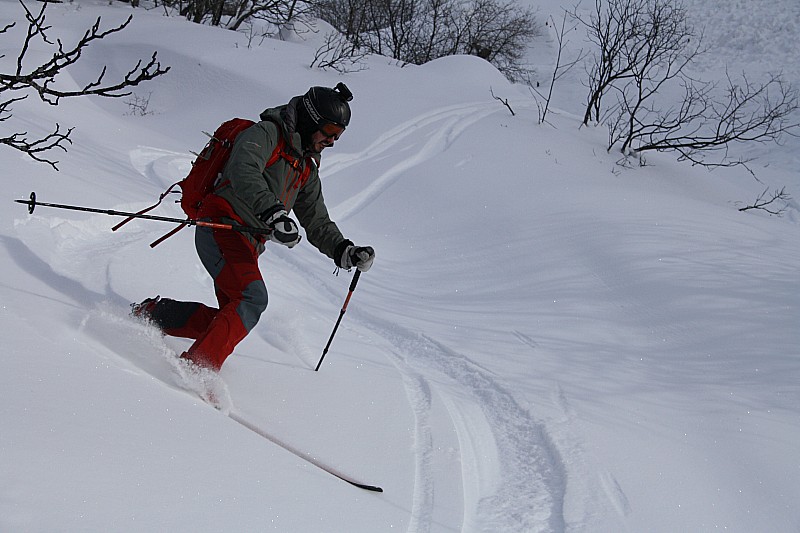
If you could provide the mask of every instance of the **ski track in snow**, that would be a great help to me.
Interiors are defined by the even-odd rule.
[[[157,186],[165,188],[171,184],[178,181],[187,175],[191,168],[194,156],[161,149],[154,147],[141,146],[130,152],[129,157],[132,165],[139,173]]]
[[[551,437],[546,426],[518,402],[487,369],[429,337],[353,308],[348,311],[348,322],[358,324],[355,329],[365,328],[394,348],[382,352],[399,372],[414,420],[414,484],[408,533],[423,533],[434,529],[434,507],[437,491],[451,492],[451,486],[436,486],[433,471],[433,453],[437,446],[437,428],[431,422],[432,398],[437,395],[446,407],[459,442],[463,499],[463,521],[460,530],[466,532],[556,532],[568,530],[564,514],[567,473],[560,449],[564,444],[571,460],[581,457],[585,452],[556,426],[558,439]],[[296,256],[288,255],[284,257],[289,267],[303,274],[314,285],[325,289],[325,280]],[[584,517],[594,511],[588,508],[577,520],[572,519],[569,529],[579,530]],[[341,294],[328,289],[325,296],[335,305],[341,304]],[[574,419],[566,414],[562,423],[567,427]],[[579,507],[593,502],[576,501]],[[590,489],[604,489],[595,482]]]
[[[430,420],[432,398],[434,394],[442,399],[458,435],[461,457],[464,501],[462,531],[552,532],[565,530],[564,509],[566,470],[560,454],[545,426],[523,407],[487,370],[429,337],[357,312],[352,318],[396,348],[387,354],[400,374],[415,423],[414,430],[415,483],[407,532],[425,533],[433,527],[434,503],[437,490],[447,491],[452,489],[435,486],[432,465],[437,433]],[[332,219],[341,221],[357,212],[388,189],[402,173],[444,152],[460,134],[476,122],[494,113],[503,111],[502,107],[484,103],[451,106],[417,116],[389,130],[361,152],[328,157],[325,171],[327,176],[382,156],[410,137],[424,145],[371,182],[363,191],[332,209]],[[286,257],[289,264],[308,278],[317,277],[298,257]],[[330,293],[331,301],[338,303],[342,295]],[[424,127],[428,130],[427,136],[418,134]],[[318,286],[325,287],[324,280],[319,280]],[[435,386],[442,381],[448,386]]]
[[[428,383],[421,374],[415,372],[405,364],[404,357],[400,354],[392,353],[391,358],[396,367],[401,374],[409,403],[414,415],[415,484],[408,530],[409,532],[422,533],[429,532],[432,521],[435,490],[432,477],[430,473],[433,451],[433,438],[430,420],[430,414],[432,399],[432,392]]]
[[[430,401],[419,402],[419,392],[434,389],[444,399],[457,432],[461,448],[464,491],[464,531],[515,531],[538,532],[563,531],[565,527],[562,509],[565,489],[565,466],[543,423],[537,420],[516,401],[514,397],[484,370],[464,356],[452,351],[429,337],[369,318],[358,316],[359,320],[398,349],[395,364],[402,374],[417,422],[417,487],[415,493],[415,520],[432,512],[422,507],[433,500],[430,469],[426,462],[427,450],[419,446],[431,433],[435,439],[434,428],[424,427],[426,419],[424,411],[430,407]],[[435,376],[443,378],[435,381],[452,384],[447,387],[432,387],[431,380]],[[500,472],[500,479],[491,479],[490,472]],[[476,413],[480,413],[484,420],[475,420]]]
[[[463,494],[463,531],[503,531],[548,532],[565,530],[564,505],[566,486],[566,468],[558,451],[545,426],[530,413],[485,369],[427,336],[384,322],[380,318],[356,314],[355,319],[396,348],[388,356],[400,373],[415,421],[415,483],[409,532],[425,532],[431,529],[436,489],[448,491],[447,487],[435,487],[431,465],[437,430],[430,423],[431,398],[434,393],[442,398],[456,430],[461,450]],[[329,175],[380,156],[408,137],[419,134],[422,128],[434,128],[427,136],[418,135],[424,144],[415,154],[387,170],[360,193],[341,203],[332,210],[332,217],[339,222],[357,212],[388,189],[396,179],[409,169],[445,151],[459,134],[476,122],[503,109],[483,103],[449,107],[413,118],[385,133],[362,152],[331,158],[325,173]],[[301,262],[290,261],[296,269],[305,270]],[[525,337],[526,344],[535,346],[534,341]],[[445,382],[447,386],[433,386],[435,376],[435,383]]]
[[[430,422],[432,397],[436,395],[442,399],[457,433],[461,457],[461,472],[464,498],[462,531],[501,532],[543,532],[564,531],[566,527],[563,508],[566,488],[566,468],[559,452],[545,425],[524,408],[497,380],[490,371],[429,337],[370,316],[351,311],[351,318],[395,347],[386,354],[400,374],[415,423],[414,431],[415,481],[408,532],[429,532],[433,526],[434,504],[437,490],[446,491],[453,489],[435,486],[432,464],[437,432]],[[325,172],[326,176],[380,157],[410,136],[417,135],[422,128],[433,129],[427,136],[419,135],[417,141],[425,144],[418,150],[409,150],[415,155],[388,169],[363,191],[331,210],[333,219],[340,221],[360,210],[384,192],[404,172],[446,150],[461,132],[483,118],[501,111],[501,107],[481,103],[449,107],[415,117],[385,133],[362,152],[329,157]],[[285,256],[286,263],[320,287],[327,285],[296,256]],[[338,304],[342,295],[329,293],[331,301]],[[526,344],[535,346],[533,339],[525,338]]]
[[[409,531],[426,531],[421,522],[431,519],[434,491],[429,463],[435,431],[427,426],[432,384],[426,377],[433,373],[445,376],[454,386],[457,393],[439,390],[456,428],[461,448],[464,491],[464,529],[484,531],[564,531],[563,504],[566,474],[563,463],[543,424],[535,419],[485,370],[465,357],[448,349],[431,338],[382,323],[377,318],[367,319],[367,326],[398,349],[393,362],[401,373],[416,421],[417,469],[413,513]],[[454,106],[418,116],[388,131],[362,152],[334,161],[329,172],[338,172],[350,166],[381,155],[407,137],[418,134],[421,128],[434,126],[434,131],[415,154],[387,170],[362,192],[339,205],[335,210],[335,219],[343,220],[383,193],[403,172],[432,158],[446,150],[458,135],[478,121],[503,109],[481,103]],[[490,434],[473,433],[483,425],[474,421],[475,405],[479,406]],[[480,470],[500,471],[500,480],[487,480]],[[488,460],[500,462],[494,468],[480,463]],[[464,403],[464,395],[473,402],[472,406]],[[493,445],[497,453],[485,450]]]
[[[167,340],[157,328],[145,322],[131,318],[127,308],[104,301],[88,312],[81,322],[78,330],[86,334],[87,338],[96,342],[149,376],[158,379],[171,388],[183,391],[214,406],[223,414],[228,415],[233,407],[231,395],[225,383],[216,372],[190,364],[179,358],[178,352],[169,345]],[[154,358],[152,353],[157,353],[160,357]]]
[[[119,234],[115,240],[108,240],[108,220],[101,215],[94,215],[83,221],[31,216],[24,222],[25,228],[21,239],[4,238],[0,239],[18,265],[63,296],[65,302],[74,301],[76,310],[74,317],[76,330],[85,334],[88,346],[101,345],[137,369],[120,367],[131,372],[142,372],[171,386],[203,398],[213,395],[220,410],[227,413],[231,407],[231,398],[226,386],[216,373],[190,366],[178,358],[177,353],[154,327],[129,318],[129,302],[112,288],[111,264],[95,261],[99,257],[107,257],[124,246],[141,246],[141,233]],[[50,265],[47,255],[40,256],[38,250],[46,250],[62,259],[56,264]],[[37,246],[29,246],[27,242],[36,242]],[[153,359],[152,353],[157,353],[160,357]]]
[[[492,114],[503,111],[501,107],[482,103],[474,103],[451,106],[413,118],[387,131],[361,152],[332,155],[326,159],[325,175],[330,176],[368,160],[378,158],[395,148],[400,142],[410,137],[416,136],[423,138],[419,133],[426,127],[435,126],[434,133],[428,136],[423,145],[410,156],[403,158],[401,162],[391,167],[373,180],[362,191],[331,209],[332,218],[337,221],[343,221],[359,211],[390,187],[392,183],[406,171],[425,162],[446,150],[458,136],[476,122]]]

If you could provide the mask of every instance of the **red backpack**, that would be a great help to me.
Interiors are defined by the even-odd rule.
[[[255,124],[252,120],[235,118],[225,122],[218,127],[204,148],[197,156],[188,175],[182,180],[173,185],[164,194],[169,193],[170,189],[176,185],[180,187],[182,194],[180,202],[183,210],[191,219],[197,218],[203,198],[214,190],[216,181],[229,157],[235,140],[239,133]],[[283,142],[279,142],[276,150],[280,150]]]
[[[158,202],[136,214],[143,214],[157,207],[168,194],[172,193],[176,186],[180,187],[182,193],[180,203],[183,210],[190,219],[196,219],[204,198],[215,190],[217,179],[221,174],[232,150],[235,139],[241,132],[255,124],[251,119],[233,118],[220,125],[210,137],[208,142],[192,164],[192,168],[185,178],[173,184],[160,195]],[[302,187],[308,179],[311,169],[309,160],[302,166],[302,160],[292,156],[285,151],[285,138],[279,134],[277,144],[266,164],[265,168],[271,166],[280,158],[286,159],[299,174],[298,186]],[[155,246],[187,225],[182,224],[154,242],[150,246]],[[129,217],[111,229],[115,231],[135,217]]]

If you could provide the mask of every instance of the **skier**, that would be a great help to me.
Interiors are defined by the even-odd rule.
[[[287,104],[265,110],[260,116],[261,121],[239,134],[215,190],[202,201],[200,219],[265,228],[264,236],[197,226],[195,236],[196,249],[202,263],[213,279],[218,309],[195,302],[185,302],[157,296],[132,306],[132,314],[150,321],[168,335],[196,340],[181,357],[201,366],[218,371],[239,342],[253,329],[268,304],[267,289],[258,266],[258,257],[264,251],[267,239],[292,249],[300,240],[298,225],[289,214],[294,214],[304,229],[309,242],[334,261],[338,268],[368,271],[376,254],[371,246],[357,246],[343,236],[336,224],[331,220],[324,202],[318,170],[321,152],[340,138],[351,118],[350,101],[353,95],[342,82],[334,88],[312,87],[303,95],[292,98]],[[287,153],[267,166],[274,151],[280,149]]]

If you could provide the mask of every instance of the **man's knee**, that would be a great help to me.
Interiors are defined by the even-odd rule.
[[[242,294],[242,299],[237,308],[237,312],[247,331],[250,331],[257,323],[262,313],[266,310],[268,303],[268,295],[265,283],[261,280],[250,282]]]

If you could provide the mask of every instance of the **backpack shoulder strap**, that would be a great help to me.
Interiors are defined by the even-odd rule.
[[[278,159],[280,159],[285,152],[284,150],[285,142],[286,142],[282,134],[279,129],[278,134],[278,140],[276,146],[267,162],[265,167],[269,167],[276,163]]]
[[[296,158],[285,151],[286,141],[280,129],[280,126],[276,123],[278,130],[278,141],[274,150],[267,162],[265,168],[273,165],[281,158],[287,161],[294,170],[299,173],[300,179],[295,184],[295,188],[304,186],[310,175],[312,162],[310,157],[303,158]],[[305,158],[305,165],[301,164]]]

